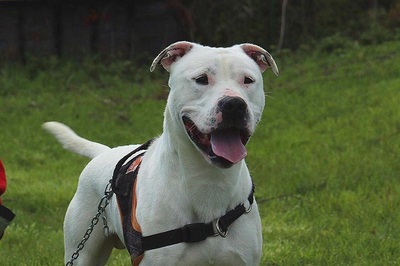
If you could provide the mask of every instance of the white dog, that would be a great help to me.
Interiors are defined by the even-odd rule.
[[[161,64],[170,74],[169,85],[171,89],[164,115],[163,133],[151,143],[142,159],[134,187],[134,195],[130,195],[132,206],[132,227],[144,237],[155,238],[140,246],[142,239],[134,239],[142,250],[141,254],[131,254],[133,264],[148,265],[259,265],[262,249],[262,236],[260,216],[252,194],[253,184],[244,159],[247,153],[245,146],[260,120],[265,103],[263,85],[262,72],[270,67],[277,76],[278,69],[271,55],[261,47],[251,44],[238,45],[228,48],[214,48],[188,42],[177,42],[164,49],[154,60],[149,70],[153,71],[157,64]],[[105,265],[113,248],[127,248],[125,228],[121,219],[127,216],[120,212],[121,207],[116,195],[110,195],[109,203],[100,217],[100,224],[103,216],[109,231],[108,237],[104,237],[102,225],[98,225],[82,245],[82,240],[98,210],[99,203],[118,163],[126,155],[139,145],[112,148],[81,138],[65,125],[55,122],[48,122],[43,125],[45,129],[55,136],[67,149],[93,159],[82,172],[76,192],[67,210],[64,226],[65,242],[65,262],[75,263],[79,265]]]

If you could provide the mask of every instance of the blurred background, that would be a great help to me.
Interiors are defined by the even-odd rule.
[[[399,35],[400,17],[400,0],[298,0],[294,1],[284,0],[245,0],[237,1],[223,0],[219,1],[209,0],[198,1],[194,0],[121,0],[117,1],[107,0],[94,1],[60,0],[51,1],[35,0],[0,0],[0,60],[5,61],[24,61],[31,56],[51,56],[81,58],[87,55],[100,55],[105,58],[141,59],[145,53],[153,57],[161,49],[172,42],[180,40],[189,40],[212,46],[226,46],[244,42],[252,42],[271,50],[291,49],[314,49],[318,42],[318,49],[330,50],[351,45],[355,42],[361,44],[371,44],[383,42],[394,38]]]
[[[262,120],[248,145],[249,154],[246,160],[256,186],[256,194],[263,225],[263,255],[261,265],[400,265],[400,161],[400,0],[119,0],[30,0],[0,1],[0,157],[6,169],[8,186],[5,194],[1,195],[2,203],[17,214],[0,243],[0,265],[61,265],[63,254],[63,221],[66,209],[76,189],[79,175],[89,160],[66,151],[51,137],[40,129],[42,122],[54,120],[67,124],[81,136],[112,147],[132,143],[142,143],[162,133],[163,113],[168,92],[168,73],[160,68],[150,74],[149,67],[153,59],[164,47],[178,40],[188,40],[211,46],[226,46],[246,42],[256,43],[271,52],[281,72],[278,78],[270,70],[264,73],[266,104]],[[129,257],[125,250],[114,251],[108,265],[129,265]]]

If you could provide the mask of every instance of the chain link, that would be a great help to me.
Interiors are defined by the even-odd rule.
[[[105,213],[105,208],[109,205],[109,201],[113,194],[111,186],[111,182],[112,180],[110,178],[109,182],[106,187],[104,192],[104,196],[101,199],[98,206],[98,211],[91,221],[91,225],[89,227],[86,231],[81,241],[78,245],[76,251],[71,255],[71,259],[66,263],[66,266],[72,266],[74,261],[79,257],[80,250],[81,251],[84,247],[86,242],[90,237],[92,233],[94,228],[97,224],[99,221],[100,216],[102,216],[103,224],[103,233],[105,237],[109,237],[109,228],[107,223],[107,219]]]

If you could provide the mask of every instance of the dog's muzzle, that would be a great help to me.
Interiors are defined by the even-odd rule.
[[[222,114],[222,122],[217,126],[222,127],[227,127],[225,128],[234,127],[240,129],[245,129],[247,124],[247,105],[245,101],[241,98],[228,96],[229,97],[225,97],[219,101],[218,106],[219,110]]]
[[[183,116],[182,119],[187,133],[192,141],[210,160],[214,164],[223,168],[228,168],[245,158],[247,151],[245,146],[251,135],[247,127],[248,121],[248,111],[246,102],[242,98],[227,96],[219,101],[217,112],[222,114],[222,121],[218,123],[217,127],[209,132],[201,132],[193,121],[188,116]]]

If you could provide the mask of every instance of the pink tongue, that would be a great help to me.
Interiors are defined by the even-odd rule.
[[[213,151],[216,155],[225,159],[233,163],[236,163],[242,160],[247,155],[247,151],[241,140],[240,136],[239,131],[219,131],[211,134],[211,146]]]

